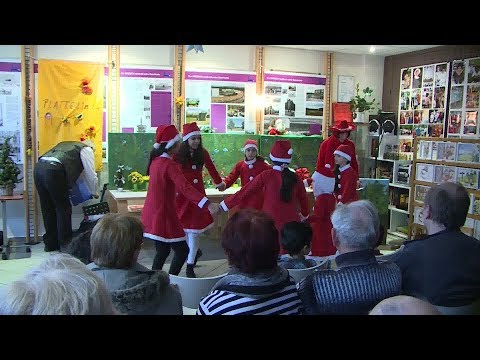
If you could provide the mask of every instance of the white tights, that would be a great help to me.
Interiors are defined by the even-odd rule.
[[[189,252],[187,260],[187,264],[193,265],[195,261],[196,254],[199,247],[199,234],[197,233],[192,233],[188,232],[187,234],[186,232],[186,238],[189,249]]]

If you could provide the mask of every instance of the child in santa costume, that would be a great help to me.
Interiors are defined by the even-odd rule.
[[[334,194],[335,182],[335,177],[328,163],[324,168],[318,169],[313,175],[311,179],[307,179],[308,183],[312,183],[315,200],[313,211],[313,215],[309,217],[309,221],[312,227],[313,235],[311,249],[311,255],[321,257],[333,255],[337,252],[332,240],[331,233],[332,226],[331,219],[331,215],[335,209],[337,202]]]
[[[257,176],[264,171],[272,168],[270,167],[262,157],[258,155],[258,145],[257,141],[248,139],[244,145],[244,149],[245,159],[238,162],[228,176],[223,179],[223,183],[217,188],[221,191],[223,191],[227,188],[231,187],[240,176],[241,182],[241,186],[244,187]],[[238,205],[236,209],[249,208],[253,208],[261,211],[263,204],[263,194],[260,193],[255,196],[247,199]]]
[[[339,171],[338,180],[339,178],[338,187],[336,191],[338,202],[345,204],[358,200],[357,188],[358,180],[358,174],[352,167],[350,163],[355,155],[351,147],[347,145],[340,145],[334,152],[336,166],[337,164]]]
[[[180,150],[181,137],[174,125],[163,126],[157,127],[154,148],[151,153],[147,173],[150,177],[150,183],[141,217],[144,228],[144,237],[155,240],[156,252],[152,268],[154,270],[161,270],[172,248],[174,253],[169,272],[171,274],[178,275],[189,253],[189,248],[186,242],[185,232],[175,209],[175,192],[181,195],[194,206],[210,213],[214,213],[217,208],[209,202],[203,193],[194,188],[182,173],[179,165],[171,158]]]
[[[204,164],[217,187],[221,185],[222,180],[207,150],[202,147],[200,130],[196,122],[183,125],[183,141],[181,145],[179,153],[175,156],[175,160],[180,164],[184,176],[197,190],[205,195],[205,189],[203,181],[203,168]],[[197,206],[190,201],[183,194],[179,193],[176,200],[177,209],[177,213],[187,237],[187,242],[190,249],[187,260],[187,266],[186,273],[187,277],[196,277],[193,269],[198,258],[201,254],[198,243],[198,236],[213,226],[213,220],[212,216],[208,210]]]
[[[318,154],[317,160],[316,169],[320,169],[324,168],[326,164],[329,164],[333,172],[335,168],[334,151],[341,145],[345,145],[351,147],[351,153],[355,156],[352,156],[351,165],[358,175],[358,165],[355,154],[356,154],[355,144],[349,139],[351,130],[352,132],[355,128],[349,125],[347,121],[343,120],[339,125],[335,125],[331,127],[332,133],[327,139],[321,143]]]
[[[220,203],[221,208],[226,211],[253,197],[258,196],[258,194],[263,193],[263,203],[262,210],[271,216],[274,221],[279,234],[284,224],[288,222],[307,220],[309,213],[308,202],[305,188],[303,183],[299,176],[288,168],[293,152],[290,141],[286,140],[277,140],[274,144],[270,153],[270,158],[274,165],[271,169],[264,171],[254,178],[246,187],[242,187],[240,191],[230,196]],[[279,236],[279,242],[282,254],[286,253],[282,248]],[[296,208],[300,208],[300,215]]]

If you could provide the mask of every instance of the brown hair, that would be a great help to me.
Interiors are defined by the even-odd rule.
[[[227,256],[230,265],[237,268],[244,273],[253,274],[260,272],[273,270],[277,265],[277,259],[280,249],[278,234],[274,221],[265,213],[257,210],[249,209],[242,209],[237,212],[231,217],[228,220],[222,234],[222,246]]]
[[[464,225],[470,204],[470,200],[469,195],[465,188],[459,183],[445,182],[429,189],[426,195],[424,205],[430,207],[430,219],[435,222],[444,225],[449,230],[457,230]]]
[[[91,253],[91,258],[96,265],[111,268],[128,268],[133,265],[135,251],[140,249],[143,242],[143,226],[141,222],[138,218],[131,215],[110,213],[100,219],[93,229],[90,237]]]

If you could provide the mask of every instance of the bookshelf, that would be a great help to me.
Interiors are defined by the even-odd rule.
[[[480,239],[480,139],[464,138],[446,138],[416,137],[414,141],[414,154],[411,172],[411,182],[412,196],[410,197],[409,214],[408,238],[411,239],[425,234],[422,218],[423,200],[428,189],[433,185],[447,181],[458,182],[462,183],[470,195],[470,208],[462,232]]]

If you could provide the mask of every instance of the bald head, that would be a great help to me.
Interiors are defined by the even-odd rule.
[[[392,297],[383,300],[374,307],[368,315],[442,315],[432,304],[414,297],[403,295],[396,296]]]

